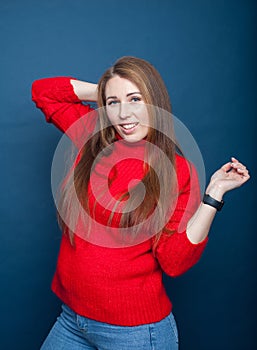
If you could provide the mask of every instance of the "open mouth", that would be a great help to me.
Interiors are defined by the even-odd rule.
[[[119,124],[119,125],[123,131],[127,132],[132,131],[136,128],[139,123],[137,122],[135,122],[133,123]]]

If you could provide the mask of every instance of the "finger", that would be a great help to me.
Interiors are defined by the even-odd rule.
[[[250,176],[248,172],[244,174],[242,174],[240,175],[242,179],[243,182],[245,182],[249,180],[250,178]]]
[[[225,164],[220,168],[224,171],[227,172],[232,169],[231,168],[232,163],[231,162],[229,162]]]
[[[233,157],[231,157],[231,159],[232,163],[231,161],[232,166],[237,165],[238,167],[238,165],[243,168],[246,168],[245,165],[240,162],[237,158]]]
[[[238,173],[243,174],[247,174],[248,172],[246,169],[238,168],[236,169],[235,169]]]
[[[231,157],[232,163],[231,161],[231,166],[234,167],[238,168],[239,167],[244,169],[245,168],[246,168],[239,160],[234,157]]]
[[[244,182],[248,180],[250,177],[249,173],[247,169],[242,169],[238,168],[240,169],[236,169],[238,175],[240,175],[240,176]]]
[[[232,162],[238,162],[238,161],[235,157],[231,157]]]
[[[231,157],[231,168],[236,169],[240,167],[241,168],[245,167],[242,165],[244,164],[241,164],[237,158],[233,157]]]
[[[242,163],[239,162],[235,162],[237,163],[231,163],[231,167],[233,167],[235,169],[244,169],[242,170],[246,169],[246,165],[245,167]]]

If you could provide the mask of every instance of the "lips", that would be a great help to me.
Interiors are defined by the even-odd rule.
[[[139,122],[134,122],[132,123],[127,123],[119,124],[120,130],[121,130],[123,134],[128,135],[133,134],[136,129],[139,124]]]
[[[133,122],[135,123],[120,124],[120,126],[121,128],[127,130],[125,131],[130,130],[134,128],[140,123],[136,122]]]

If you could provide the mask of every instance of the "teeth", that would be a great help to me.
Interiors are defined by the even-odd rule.
[[[137,125],[137,123],[131,123],[130,124],[126,124],[120,125],[125,129],[131,129]]]

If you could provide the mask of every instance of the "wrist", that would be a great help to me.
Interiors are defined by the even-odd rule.
[[[205,204],[214,208],[218,211],[220,211],[222,208],[224,204],[224,201],[223,200],[219,201],[215,199],[208,194],[204,194],[202,201],[204,205]]]
[[[212,197],[213,198],[218,201],[222,201],[222,199],[225,193],[223,189],[221,187],[214,183],[210,183],[207,187],[205,193]]]

